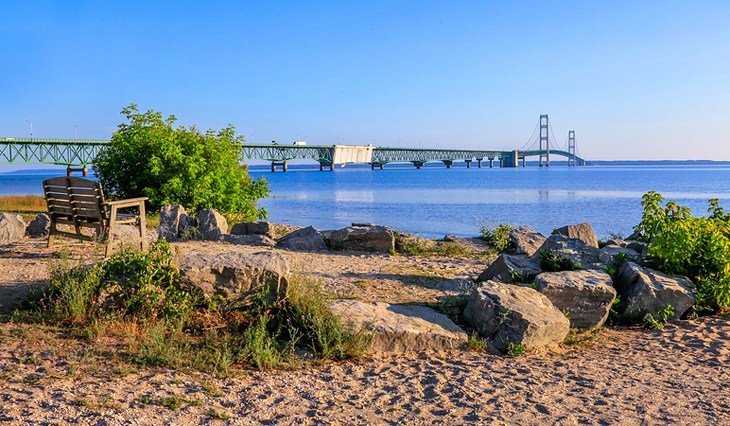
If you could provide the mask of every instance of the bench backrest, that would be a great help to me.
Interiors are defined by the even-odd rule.
[[[56,218],[71,220],[82,220],[86,222],[103,222],[106,218],[103,191],[100,182],[74,177],[55,177],[43,181],[44,192],[48,208],[49,215]]]

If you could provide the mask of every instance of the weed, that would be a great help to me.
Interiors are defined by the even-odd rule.
[[[585,330],[575,329],[571,329],[568,335],[563,343],[567,345],[574,346],[587,346],[598,337],[601,329],[600,327],[595,327]]]
[[[497,225],[480,225],[480,238],[486,241],[488,244],[499,252],[504,252],[509,248],[510,244],[509,235],[512,229],[511,225],[505,224],[499,224]]]
[[[243,336],[243,355],[252,365],[261,370],[271,369],[277,366],[281,361],[281,356],[276,347],[275,337],[269,334],[267,327],[269,320],[267,316],[263,316],[257,323],[247,329]]]
[[[670,304],[666,304],[654,315],[648,313],[643,317],[643,321],[646,327],[656,331],[662,330],[667,322],[674,316],[675,312],[674,307]]]
[[[523,344],[512,342],[508,342],[506,354],[511,357],[516,357],[521,355],[525,353],[525,348]]]
[[[168,397],[162,397],[159,402],[161,406],[173,411],[179,409],[183,404],[183,400],[176,396],[170,396]]]
[[[574,271],[581,268],[581,264],[573,261],[565,256],[546,250],[544,250],[539,252],[541,269],[547,272]]]
[[[207,412],[207,416],[212,419],[217,420],[227,420],[231,418],[231,415],[225,412],[221,411],[217,411],[213,409],[211,409]]]
[[[479,337],[477,333],[473,332],[469,337],[467,344],[468,348],[474,352],[483,353],[487,352],[487,341]]]

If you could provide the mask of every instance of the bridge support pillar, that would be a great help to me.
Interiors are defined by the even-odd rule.
[[[493,168],[493,164],[494,158],[489,158],[489,168]]]
[[[286,161],[279,162],[273,161],[272,160],[271,167],[271,172],[276,172],[277,165],[282,167],[282,171],[285,172],[288,170],[288,166]]]
[[[467,160],[465,161],[466,165],[466,168],[470,168],[471,166],[471,164],[472,160]]]
[[[424,163],[419,161],[412,161],[412,162],[415,166],[417,169],[421,169],[423,167]]]
[[[476,159],[477,161],[477,167],[480,168],[482,167],[482,164],[483,158],[478,158]]]
[[[452,167],[453,163],[453,161],[451,160],[443,160],[443,162],[447,169],[450,169]]]
[[[83,177],[87,177],[88,175],[88,169],[86,165],[85,165],[81,167],[74,167],[68,166],[66,171],[67,175],[67,177],[71,177],[74,172],[81,172]]]
[[[526,167],[526,157],[523,156],[522,159],[522,166],[523,168]]]
[[[334,171],[334,163],[324,162],[320,162],[319,169],[320,171],[324,171],[325,167],[327,167],[330,171]]]

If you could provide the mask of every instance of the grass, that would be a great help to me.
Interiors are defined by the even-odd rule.
[[[583,330],[581,329],[571,329],[568,335],[563,343],[569,346],[588,347],[599,335],[602,327],[594,327],[592,328]]]
[[[487,353],[487,341],[479,337],[477,333],[473,332],[475,333],[470,334],[468,339],[467,346],[470,350],[479,353]]]
[[[419,237],[415,235],[399,233],[396,240],[396,250],[390,253],[394,255],[398,253],[409,256],[434,257],[457,258],[482,258],[493,254],[492,250],[480,250],[460,242],[436,241]]]

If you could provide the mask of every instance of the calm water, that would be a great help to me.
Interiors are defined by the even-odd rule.
[[[598,166],[571,168],[566,167],[513,169],[468,169],[456,166],[449,170],[436,165],[419,170],[409,167],[387,166],[385,170],[372,171],[368,168],[351,166],[331,172],[320,172],[310,167],[293,166],[287,173],[272,173],[254,167],[252,175],[265,177],[270,183],[273,195],[261,203],[269,212],[270,219],[277,222],[328,229],[345,226],[352,222],[371,222],[430,237],[442,236],[446,233],[477,235],[479,224],[501,223],[526,224],[545,233],[565,224],[587,221],[593,224],[600,237],[614,231],[629,234],[641,215],[640,198],[645,191],[656,190],[692,208],[697,215],[705,212],[708,198],[719,198],[730,208],[730,166]],[[40,180],[55,173],[46,171],[0,174],[0,194],[40,194]]]

